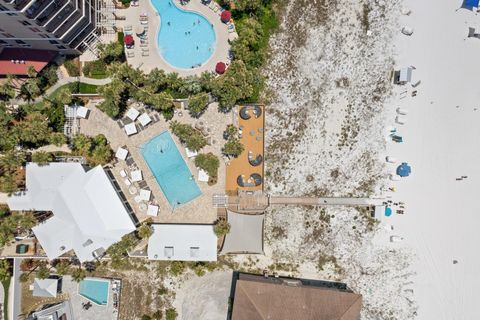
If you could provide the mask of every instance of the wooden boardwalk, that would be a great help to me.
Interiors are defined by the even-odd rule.
[[[322,198],[308,197],[280,196],[271,195],[271,196],[260,191],[255,192],[241,192],[236,196],[228,196],[227,207],[231,210],[238,212],[255,214],[256,213],[262,212],[270,206],[282,205],[313,206],[346,206],[369,207],[380,205],[382,205],[385,200],[380,198],[357,198],[335,197],[320,197]]]

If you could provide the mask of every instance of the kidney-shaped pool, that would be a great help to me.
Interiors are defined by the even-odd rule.
[[[160,28],[157,37],[157,46],[160,53],[166,62],[174,67],[184,69],[189,69],[198,67],[205,63],[212,55],[215,49],[216,35],[212,24],[203,16],[194,12],[183,10],[177,7],[172,0],[151,0],[152,4],[159,13],[160,17]]]

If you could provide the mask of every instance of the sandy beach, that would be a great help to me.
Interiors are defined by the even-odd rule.
[[[478,166],[480,126],[480,92],[476,86],[480,75],[480,65],[476,62],[480,54],[480,40],[473,38],[466,39],[469,27],[479,27],[480,17],[474,12],[459,8],[461,1],[414,1],[406,0],[403,7],[412,11],[409,16],[403,15],[399,23],[415,28],[411,38],[398,33],[395,41],[397,49],[396,65],[400,67],[415,65],[413,82],[421,80],[416,98],[411,96],[412,89],[410,85],[395,89],[395,96],[386,106],[390,113],[387,124],[395,126],[406,142],[399,144],[391,143],[387,144],[387,154],[395,157],[400,161],[408,161],[412,166],[413,175],[396,183],[397,191],[393,195],[393,200],[406,202],[405,215],[395,215],[382,221],[394,226],[393,234],[398,234],[406,239],[400,245],[413,249],[416,257],[410,265],[414,274],[412,287],[418,307],[418,320],[441,319],[480,319],[480,312],[477,306],[480,298],[475,292],[480,284],[480,254],[476,246],[480,242],[479,224],[480,204],[477,200],[480,187],[480,171]],[[394,120],[397,106],[409,110],[405,125],[395,125]],[[406,98],[400,98],[400,93],[406,89],[409,91]],[[384,235],[377,239],[380,243],[388,241]],[[469,177],[462,180],[455,180],[462,176]],[[389,171],[393,172],[395,166],[391,165]]]

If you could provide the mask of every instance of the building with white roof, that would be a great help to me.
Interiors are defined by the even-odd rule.
[[[102,253],[109,247],[120,240],[125,235],[135,230],[135,224],[102,167],[98,166],[87,171],[80,163],[51,163],[45,166],[39,166],[34,163],[26,163],[26,191],[20,192],[8,198],[7,202],[11,210],[24,210],[51,211],[53,216],[32,229],[39,242],[49,259],[54,259],[73,249],[80,262],[90,261]]]
[[[33,284],[33,291],[32,295],[35,297],[57,297],[57,294],[59,290],[59,280],[55,278],[40,279],[36,278],[35,277]]]
[[[217,238],[213,230],[213,225],[185,224],[153,224],[153,233],[149,239],[147,252],[149,260],[165,260],[188,261],[217,261]]]

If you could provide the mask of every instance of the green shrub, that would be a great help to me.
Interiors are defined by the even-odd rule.
[[[223,149],[223,153],[230,156],[237,157],[244,151],[244,147],[242,143],[237,139],[235,138],[230,138],[225,144]]]
[[[177,313],[175,309],[174,308],[170,308],[166,310],[166,320],[174,320],[176,319],[178,314]]]
[[[186,144],[187,148],[193,151],[197,151],[204,147],[207,143],[207,141],[199,131],[188,124],[184,124],[174,121],[170,124],[170,128],[175,135],[179,138],[181,142]]]
[[[75,62],[74,60],[66,60],[64,63],[64,67],[66,68],[69,75],[69,76],[74,77],[80,76],[80,70],[78,66]]]
[[[223,236],[229,233],[230,231],[231,226],[230,225],[225,219],[218,219],[214,226],[214,233],[219,237]]]
[[[218,157],[216,156],[212,153],[207,153],[209,154],[200,154],[195,157],[195,164],[197,167],[206,171],[210,177],[217,177],[218,171],[218,170],[220,163]]]

